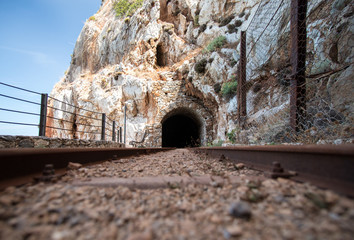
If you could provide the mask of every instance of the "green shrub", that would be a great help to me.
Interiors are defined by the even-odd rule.
[[[89,21],[96,21],[95,17],[93,16],[92,15],[89,19]]]
[[[203,73],[205,72],[205,68],[208,61],[205,58],[196,63],[195,67],[194,68],[197,73]]]
[[[220,36],[216,38],[211,42],[210,42],[206,49],[206,51],[211,52],[215,51],[217,48],[221,48],[226,42],[226,37],[224,36]]]
[[[132,0],[134,1],[128,0],[116,0],[114,4],[114,8],[117,17],[123,17],[127,15],[129,16],[133,15],[136,10],[141,7],[142,7],[143,3],[144,0]]]
[[[223,83],[221,90],[222,96],[227,99],[228,99],[236,95],[237,91],[237,81],[233,81],[231,82],[227,82]]]
[[[227,133],[227,136],[228,138],[231,142],[232,143],[234,144],[236,141],[236,129],[233,129],[231,132]]]

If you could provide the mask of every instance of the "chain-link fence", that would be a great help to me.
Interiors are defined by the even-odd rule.
[[[352,142],[354,137],[353,113],[354,107],[353,92],[354,94],[353,73],[354,42],[353,17],[354,5],[351,1],[295,0],[265,0],[260,3],[256,12],[246,31],[241,34],[240,60],[238,71],[238,127],[230,135],[235,143],[250,144],[296,143],[341,143]]]

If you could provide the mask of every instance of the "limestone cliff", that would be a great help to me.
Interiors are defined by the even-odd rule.
[[[52,101],[49,116],[65,120],[60,122],[48,117],[48,121],[52,126],[73,131],[47,129],[48,135],[69,138],[94,138],[93,133],[83,133],[99,131],[100,121],[94,112],[102,112],[122,126],[124,114],[123,107],[127,106],[127,143],[133,140],[140,140],[144,132],[147,132],[144,146],[162,146],[162,123],[171,116],[178,114],[185,115],[194,120],[198,129],[198,138],[202,145],[218,140],[226,140],[229,132],[237,127],[236,113],[237,97],[225,98],[221,96],[220,87],[236,74],[236,63],[239,59],[239,42],[240,30],[245,30],[256,13],[261,16],[268,13],[257,10],[260,0],[145,0],[139,8],[129,16],[117,17],[114,8],[116,1],[104,0],[98,12],[86,22],[77,40],[69,69],[61,81],[54,86],[51,96],[69,104]],[[288,101],[288,93],[283,91],[281,83],[271,88],[268,83],[276,76],[276,66],[285,59],[280,57],[270,63],[265,56],[262,66],[255,66],[252,70],[255,76],[249,80],[252,86],[261,82],[262,91],[257,91],[250,87],[250,92],[247,96],[249,118],[251,122],[270,114],[277,114]],[[327,31],[334,25],[324,18],[311,20],[311,29],[325,33],[310,43],[310,47],[330,48],[326,44]],[[354,87],[351,81],[353,70],[352,65],[331,82],[329,93],[334,99],[338,98],[336,91],[342,83],[348,87],[348,91]],[[341,26],[346,35],[353,36],[353,16],[336,23],[335,30]],[[290,32],[285,30],[287,25],[275,21],[270,27],[275,29],[279,36],[272,36],[279,42]],[[353,56],[352,46],[341,53],[337,53],[336,61],[351,63]],[[218,36],[225,37],[226,42],[221,48],[211,51],[203,50]],[[349,103],[345,106],[338,106],[345,115],[352,117],[353,109],[352,98],[348,99]],[[312,7],[309,11],[314,10],[324,1],[312,1]],[[284,18],[288,17],[287,7],[282,7],[281,14]],[[263,5],[278,3],[280,1],[262,1]],[[344,11],[352,11],[352,4],[347,4]],[[268,98],[263,106],[259,101],[263,98]],[[265,108],[269,102],[273,103],[270,110]],[[320,67],[316,66],[309,69],[314,71]],[[267,46],[267,40],[263,40],[263,46]],[[249,135],[248,143],[252,140]],[[342,42],[339,37],[338,44]],[[88,109],[92,112],[81,109]]]

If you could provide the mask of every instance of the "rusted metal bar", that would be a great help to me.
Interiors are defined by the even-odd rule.
[[[41,94],[41,104],[40,115],[39,132],[39,136],[45,136],[46,134],[46,126],[47,110],[47,106],[48,94]]]
[[[119,133],[120,143],[122,143],[122,138],[123,140],[122,135],[122,127],[119,128]]]
[[[101,140],[104,141],[105,139],[105,132],[106,118],[106,114],[104,113],[102,113],[102,117],[101,130]]]
[[[241,31],[241,36],[240,55],[240,59],[237,71],[238,80],[237,91],[238,107],[237,112],[239,124],[239,126],[242,126],[245,120],[246,114],[247,116],[246,99],[246,86],[245,88],[246,82],[246,33],[245,31]]]
[[[112,141],[115,142],[116,140],[116,133],[115,129],[115,127],[116,129],[115,124],[117,122],[113,121],[112,130]]]
[[[246,60],[247,62],[246,55],[246,33],[245,31],[241,31],[241,35],[240,62],[240,77],[239,79],[241,87],[241,91],[240,94],[241,94],[240,98],[241,102],[241,106],[240,113],[241,117],[245,117],[247,113],[246,102]]]
[[[291,55],[290,59],[292,68],[292,74],[290,82],[290,125],[294,132],[298,132],[304,128],[305,121],[306,117],[306,80],[305,76],[306,64],[306,20],[307,4],[307,0],[292,0],[291,3]]]
[[[241,120],[240,122],[241,116],[241,86],[239,78],[240,80],[240,62],[237,66],[237,78],[238,82],[237,87],[237,117],[239,126],[241,126]]]
[[[120,143],[121,142],[120,137],[120,128],[118,125],[117,130],[117,142]]]
[[[243,163],[252,168],[264,171],[272,172],[273,167],[273,162],[278,162],[286,171],[296,172],[297,176],[292,179],[304,182],[309,182],[320,187],[328,188],[341,193],[354,197],[354,145],[314,145],[292,146],[247,146],[220,148],[201,148],[197,151],[203,151],[215,156],[219,156],[223,155],[227,158],[236,163]]]
[[[127,130],[126,132],[127,128],[126,130],[127,127],[127,123],[126,125],[127,120],[126,111],[127,113],[127,108],[128,107],[124,106],[124,139],[123,143],[126,144],[126,138]]]

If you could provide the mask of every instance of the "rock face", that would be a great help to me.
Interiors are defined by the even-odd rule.
[[[87,21],[77,41],[72,57],[72,61],[67,73],[60,82],[56,84],[51,94],[56,100],[50,99],[48,125],[66,130],[47,128],[47,135],[51,137],[90,139],[100,139],[100,112],[106,113],[108,118],[116,121],[118,126],[123,126],[125,106],[127,117],[127,142],[140,141],[146,131],[143,146],[158,147],[163,145],[164,123],[178,115],[194,121],[198,136],[192,141],[205,145],[214,141],[227,139],[227,134],[237,127],[237,98],[223,98],[220,92],[221,85],[230,80],[236,72],[236,63],[239,59],[239,30],[245,30],[256,13],[260,0],[247,1],[243,0],[144,0],[142,6],[129,16],[117,17],[114,8],[115,1],[105,0],[97,13]],[[310,42],[310,48],[332,48],[330,63],[337,62],[351,63],[353,56],[352,46],[353,24],[353,17],[350,15],[336,23],[336,29],[330,28],[331,24],[326,18],[311,19],[311,31],[323,31],[325,35],[317,34],[313,38],[318,42]],[[250,88],[247,98],[250,122],[263,117],[265,111],[271,115],[288,103],[289,95],[283,92],[281,83],[271,89],[264,89],[264,83],[275,81],[274,69],[269,69],[266,73],[254,68],[255,76],[247,80],[254,85],[262,80],[261,92]],[[353,74],[352,66],[328,83],[328,91],[336,105],[345,116],[353,118],[353,99],[350,93],[353,88]],[[333,1],[332,15],[353,11],[352,4]],[[202,50],[218,36],[224,36],[226,40],[222,47],[211,51]],[[281,22],[276,22],[271,26],[279,33],[278,42],[286,36],[288,25],[282,26]],[[326,36],[340,30],[343,34],[339,38],[335,33],[333,38],[337,38],[337,53],[334,46],[327,46]],[[336,94],[343,86],[349,92],[343,107]],[[260,99],[273,102],[271,109],[267,109],[260,103]],[[312,64],[323,63],[328,57],[320,55]],[[280,1],[262,1],[263,5],[272,4],[277,5]],[[317,6],[326,1],[309,1]],[[282,15],[287,16],[287,7],[282,7]],[[267,12],[257,11],[260,19]],[[200,68],[195,66],[201,63],[205,64]],[[53,118],[64,119],[59,122]],[[261,44],[268,45],[266,40]]]

